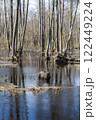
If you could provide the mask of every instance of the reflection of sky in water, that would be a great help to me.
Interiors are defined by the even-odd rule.
[[[0,75],[3,76],[7,76],[7,79],[5,81],[10,83],[10,82],[21,87],[26,87],[26,88],[34,86],[50,86],[48,85],[53,86],[74,86],[74,87],[79,85],[80,79],[80,66],[78,65],[72,65],[70,64],[63,67],[59,67],[53,63],[53,60],[47,64],[45,60],[40,56],[40,58],[38,54],[35,56],[35,53],[31,53],[29,52],[24,54],[22,62],[21,67],[18,66],[17,68],[13,68],[3,67],[0,68]],[[49,70],[51,77],[51,79],[50,80],[46,80],[40,79],[38,77],[39,71],[41,71],[42,70]]]
[[[4,93],[0,93],[0,99],[1,97],[0,104],[0,118],[6,120],[14,118],[14,120],[16,119],[25,120],[60,120],[79,120],[79,88],[74,88],[76,89],[67,89],[57,92],[59,93],[51,92],[44,92],[34,96],[31,92],[24,93],[19,95],[20,94],[12,95],[8,95],[8,93],[5,97]]]
[[[23,83],[26,88],[34,86],[39,86],[37,85],[44,86],[49,86],[47,85],[54,86],[73,86],[75,87],[80,85],[80,72],[79,74],[80,70],[78,68],[80,67],[78,66],[72,65],[69,65],[65,66],[65,67],[61,69],[62,68],[57,69],[59,68],[53,67],[51,70],[49,65],[49,70],[51,75],[51,79],[49,80],[47,80],[39,79],[38,76],[39,71],[38,66],[25,66],[21,68],[20,67],[16,68],[0,68],[0,75],[3,76],[7,76],[7,79],[5,81],[10,83],[11,82],[16,85],[23,87],[22,85]]]
[[[73,89],[65,89],[61,91],[57,92],[59,93],[48,91],[44,92],[37,95],[33,95],[32,92],[25,92],[22,94],[11,95],[10,93],[6,92],[0,92],[0,120],[18,120],[16,119],[25,120],[79,120],[79,111],[80,105],[79,107],[80,101],[80,90],[78,86],[80,85],[80,66],[78,65],[67,65],[61,68],[51,62],[48,63],[48,67],[45,63],[47,62],[40,57],[36,56],[36,57],[32,55],[33,53],[26,54],[28,55],[24,55],[22,62],[22,67],[13,68],[3,67],[0,68],[0,75],[2,76],[6,76],[7,78],[3,81],[15,84],[21,87],[25,87],[40,86],[49,86],[47,85],[54,86],[73,86]],[[43,70],[47,70],[49,69],[51,77],[51,79],[49,80],[42,80],[38,78],[38,75],[39,71]]]

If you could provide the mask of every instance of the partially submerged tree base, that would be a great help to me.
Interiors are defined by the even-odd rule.
[[[75,58],[69,57],[71,58],[66,57],[63,55],[59,53],[55,60],[58,65],[63,66],[70,63],[71,64],[80,64],[80,58]]]
[[[12,61],[13,63],[17,63],[18,61],[18,60],[17,56],[12,56]]]
[[[9,60],[13,62],[13,63],[17,63],[19,60],[20,58],[21,60],[21,56],[19,56],[19,51],[16,51],[15,55],[14,56],[10,56]]]
[[[58,65],[63,66],[67,64],[68,64],[68,58],[63,56],[63,55],[59,53],[56,57],[55,61]]]
[[[50,61],[50,57],[48,55],[47,57],[46,55],[45,60]]]

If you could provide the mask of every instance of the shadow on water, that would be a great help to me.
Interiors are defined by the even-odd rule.
[[[9,120],[7,119],[14,120],[79,120],[80,110],[79,111],[80,105],[80,90],[78,86],[80,85],[80,66],[78,65],[72,65],[70,64],[63,67],[60,67],[55,64],[53,58],[51,61],[47,62],[41,54],[30,51],[31,52],[24,52],[23,56],[17,68],[5,67],[0,67],[0,75],[2,76],[6,76],[6,79],[2,81],[5,82],[12,83],[19,86],[23,88],[29,88],[33,86],[71,86],[74,88],[72,89],[65,89],[61,91],[56,92],[48,91],[38,94],[36,96],[31,92],[23,92],[22,94],[18,94],[14,95],[9,93],[10,92],[0,92],[0,99],[1,97],[0,104],[0,120]],[[49,71],[51,76],[50,80],[39,79],[38,74],[41,71]]]

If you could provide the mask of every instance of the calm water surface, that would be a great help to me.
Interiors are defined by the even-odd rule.
[[[8,92],[0,92],[0,120],[79,120],[80,118],[80,105],[80,87],[79,89],[80,81],[80,66],[78,65],[72,65],[70,64],[63,67],[62,68],[54,64],[54,60],[52,60],[48,63],[44,60],[39,52],[36,53],[31,51],[29,52],[24,52],[22,59],[17,68],[5,67],[0,67],[0,76],[6,76],[6,79],[1,81],[5,82],[12,83],[19,86],[23,88],[29,88],[33,86],[71,86],[74,88],[72,89],[65,89],[61,91],[56,92],[48,91],[35,95],[31,92],[24,92],[20,94],[13,95]],[[38,78],[38,72],[42,70],[46,70],[50,71],[51,76],[51,80],[43,80]],[[0,52],[0,58],[6,60],[6,52]]]

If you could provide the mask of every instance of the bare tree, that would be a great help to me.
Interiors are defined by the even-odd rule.
[[[56,0],[56,6],[57,18],[57,52],[59,52],[59,5],[58,0]]]
[[[51,41],[52,35],[52,25],[54,12],[54,6],[55,0],[53,0],[52,3],[52,7],[51,18],[51,22],[49,30],[49,34],[47,46],[46,53],[47,58],[49,55],[49,46]]]
[[[63,0],[62,7],[62,16],[61,29],[61,53],[62,55],[64,44],[64,40],[62,40],[63,38],[63,34],[65,33],[63,33],[64,21],[64,0]]]
[[[24,27],[23,36],[21,47],[19,52],[19,56],[21,56],[23,48],[25,37],[26,28],[27,24],[28,14],[29,0],[27,0],[27,4],[26,15]]]
[[[7,14],[6,5],[6,1],[4,0],[4,6],[5,18],[5,30],[6,38],[8,42],[8,47],[10,52],[10,47],[9,34],[8,26],[7,19]]]
[[[72,24],[71,23],[70,33],[67,41],[65,50],[64,55],[65,57],[67,54],[68,47],[72,34],[72,32],[75,20],[77,11],[79,0],[77,0],[77,1],[74,14]]]
[[[10,24],[11,31],[10,29],[11,33],[11,47],[12,47],[13,35],[13,0],[10,0],[10,22],[11,26]]]
[[[13,43],[13,53],[12,56],[14,61],[14,57],[17,51],[16,47],[17,49],[17,42],[18,30],[18,24],[19,14],[19,10],[20,0],[17,0],[17,5],[16,18],[15,28],[14,32]]]

